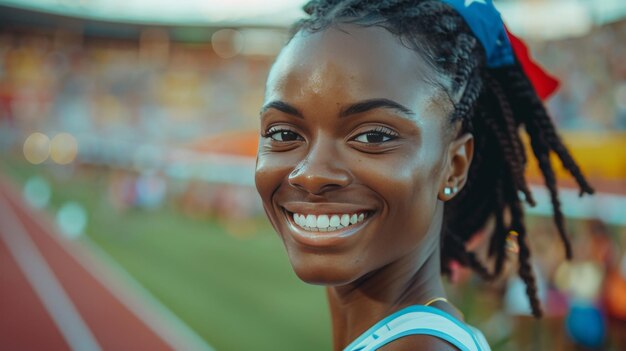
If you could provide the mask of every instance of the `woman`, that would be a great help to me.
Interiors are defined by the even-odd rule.
[[[489,0],[409,1],[347,1],[319,0],[304,6],[310,17],[296,24],[292,37],[278,57],[269,74],[261,117],[261,132],[256,171],[256,185],[270,221],[282,239],[295,272],[304,282],[325,285],[331,310],[334,350],[490,350],[481,333],[463,322],[462,314],[445,298],[440,273],[449,273],[452,261],[471,267],[487,279],[499,275],[505,260],[507,244],[516,238],[519,251],[519,275],[524,279],[534,315],[541,316],[529,260],[521,201],[534,203],[523,174],[526,158],[517,127],[524,125],[552,196],[557,226],[570,257],[569,243],[564,230],[549,153],[555,151],[586,193],[593,193],[558,137],[542,103],[514,55],[499,15]],[[493,272],[482,265],[472,252],[467,251],[464,244],[493,217],[495,224],[488,251],[495,261]]]

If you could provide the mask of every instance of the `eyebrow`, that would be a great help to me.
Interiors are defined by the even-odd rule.
[[[395,110],[399,111],[409,116],[415,116],[415,112],[408,108],[394,101],[387,99],[382,98],[378,99],[372,99],[366,100],[353,104],[349,106],[340,113],[340,117],[346,117],[355,114],[366,112],[374,109],[383,108]]]
[[[416,116],[415,112],[408,108],[392,100],[381,98],[369,99],[352,104],[340,112],[340,117],[344,117],[369,111],[374,109],[383,108],[395,110],[399,111],[408,116]],[[304,118],[302,113],[296,108],[282,101],[272,101],[262,107],[260,113],[262,114],[272,108],[280,111],[300,118]]]
[[[284,102],[280,101],[272,101],[262,107],[260,113],[261,114],[265,113],[267,110],[272,109],[272,108],[280,111],[300,118],[304,118],[302,114],[299,110],[292,106]]]

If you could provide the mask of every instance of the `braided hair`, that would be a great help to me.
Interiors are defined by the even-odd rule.
[[[519,63],[499,68],[487,68],[484,49],[461,16],[450,6],[440,1],[432,0],[313,0],[304,5],[304,11],[310,16],[294,24],[291,36],[301,31],[315,32],[342,23],[383,27],[398,37],[405,46],[420,53],[434,70],[450,79],[451,84],[439,84],[455,106],[449,118],[451,124],[461,123],[460,132],[473,134],[475,141],[475,155],[469,170],[467,183],[455,198],[447,202],[444,212],[444,227],[441,237],[441,270],[449,276],[451,260],[474,270],[485,279],[492,280],[501,275],[506,256],[506,238],[514,231],[518,234],[519,256],[518,273],[525,283],[533,315],[538,318],[542,314],[530,261],[530,252],[524,220],[523,200],[532,206],[535,202],[524,175],[527,158],[519,130],[524,128],[529,138],[532,149],[550,194],[556,226],[565,249],[566,258],[571,260],[572,250],[565,228],[559,200],[555,174],[550,159],[550,153],[556,153],[564,166],[575,178],[580,188],[580,195],[594,193],[560,138],[542,102]],[[477,255],[466,248],[466,242],[492,219],[495,223],[489,244],[488,257],[495,260],[491,270],[478,259]]]

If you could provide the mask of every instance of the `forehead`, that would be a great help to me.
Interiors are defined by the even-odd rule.
[[[434,84],[427,84],[424,80],[431,80],[434,73],[422,60],[419,54],[403,45],[399,39],[384,28],[378,27],[365,27],[349,24],[332,27],[315,33],[299,32],[282,51],[271,70],[267,82],[266,100],[283,99],[296,100],[305,96],[332,96],[336,99],[358,100],[369,98],[385,98],[412,105],[436,97],[440,91]]]

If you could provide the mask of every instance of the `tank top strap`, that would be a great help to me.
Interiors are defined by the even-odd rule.
[[[424,334],[434,336],[447,341],[462,351],[488,351],[490,350],[481,332],[465,324],[444,311],[430,306],[414,305],[405,308],[387,317],[369,329],[343,350],[346,351],[373,351],[395,340],[408,335]]]

